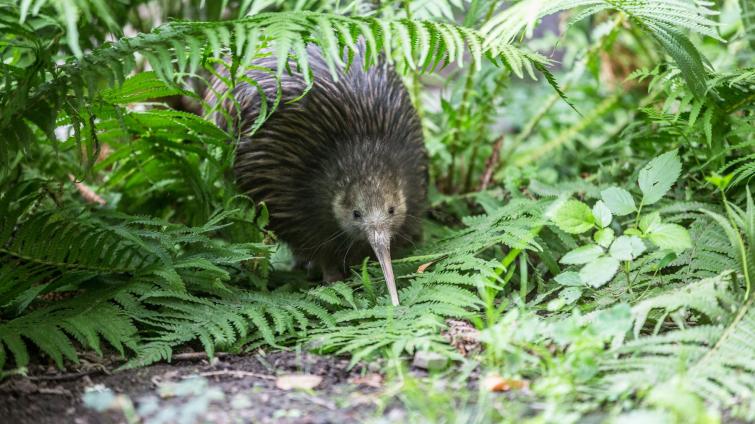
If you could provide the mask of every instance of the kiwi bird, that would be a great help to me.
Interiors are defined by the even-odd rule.
[[[273,56],[256,60],[246,75],[249,80],[237,82],[230,96],[223,95],[227,89],[222,80],[216,80],[208,97],[211,104],[224,97],[215,119],[220,127],[230,128],[238,141],[234,165],[235,178],[240,188],[257,202],[265,202],[270,214],[269,227],[290,247],[298,260],[320,269],[326,282],[344,278],[350,266],[358,263],[368,256],[376,258],[381,265],[392,303],[399,304],[390,253],[418,239],[421,231],[419,219],[425,209],[427,184],[427,158],[420,121],[404,85],[392,66],[382,60],[365,71],[363,51],[357,52],[350,67],[336,69],[337,79],[333,77],[319,50],[311,45],[307,50],[313,85],[303,97],[307,84],[292,60],[280,79],[261,68],[276,69],[277,59]],[[260,126],[254,130],[260,114],[273,109],[277,93],[281,96],[276,108]]]

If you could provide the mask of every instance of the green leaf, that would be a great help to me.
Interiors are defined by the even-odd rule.
[[[554,280],[558,283],[565,286],[583,286],[584,284],[580,278],[579,273],[572,271],[567,271],[555,276]]]
[[[645,245],[639,237],[622,235],[615,240],[611,246],[609,253],[613,258],[624,261],[627,261],[635,259],[645,251]]]
[[[592,208],[592,212],[598,224],[601,228],[607,227],[611,222],[613,217],[611,210],[607,206],[602,200],[598,200]]]
[[[647,234],[647,238],[661,249],[668,249],[678,253],[684,250],[692,247],[691,238],[687,229],[677,224],[665,223],[661,223],[650,228]]]
[[[600,246],[593,244],[579,247],[568,252],[558,261],[563,264],[584,264],[592,261],[603,255],[604,251]]]
[[[663,154],[653,159],[640,171],[638,181],[641,190],[643,194],[642,205],[648,205],[653,204],[659,200],[667,193],[678,178],[681,172],[681,163],[677,155],[677,151],[675,150]]]
[[[623,335],[631,329],[633,320],[631,307],[625,303],[621,303],[607,309],[597,312],[591,323],[591,327],[597,334],[605,339]]]
[[[566,305],[572,304],[581,298],[583,291],[580,287],[568,287],[560,291],[558,298],[563,300]]]
[[[620,263],[618,260],[612,257],[604,256],[593,261],[584,266],[579,272],[580,279],[593,287],[600,287],[612,279],[619,267]]]
[[[599,245],[607,249],[613,241],[615,234],[612,228],[604,228],[603,229],[596,231],[593,236],[594,241]]]
[[[725,190],[729,185],[734,175],[732,172],[726,175],[720,175],[714,172],[713,174],[705,178],[705,180],[713,185],[720,190]]]
[[[661,224],[661,218],[659,212],[653,212],[653,213],[642,216],[639,222],[639,227],[642,232],[647,232],[651,228],[657,225]]]
[[[595,223],[595,219],[589,207],[582,202],[575,200],[567,200],[556,212],[553,221],[560,229],[568,233],[577,234],[587,231],[593,227]]]
[[[636,206],[631,194],[625,189],[617,187],[610,187],[601,192],[601,198],[612,213],[618,216],[624,216],[632,213],[636,211]]]
[[[687,84],[694,95],[698,98],[704,98],[707,89],[706,78],[706,72],[703,65],[703,58],[692,42],[678,29],[647,20],[644,23],[646,29],[650,31],[667,52],[674,60]]]

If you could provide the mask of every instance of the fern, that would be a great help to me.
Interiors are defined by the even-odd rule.
[[[72,341],[74,340],[81,346],[102,354],[101,339],[105,340],[123,356],[127,353],[126,348],[133,352],[141,341],[136,326],[124,309],[114,302],[127,288],[123,287],[101,288],[90,291],[75,298],[57,302],[53,305],[35,310],[18,318],[0,324],[0,367],[5,367],[8,351],[13,354],[16,367],[24,367],[30,362],[26,339],[55,361],[58,367],[63,368],[65,359],[78,363],[77,349]]]
[[[501,273],[507,268],[498,260],[489,258],[491,249],[504,245],[518,249],[540,249],[534,239],[534,229],[541,225],[542,204],[532,201],[518,200],[496,209],[490,213],[463,219],[467,227],[456,231],[430,245],[431,249],[420,249],[411,256],[395,261],[397,266],[411,271],[424,262],[424,268],[431,267],[431,271],[405,273],[401,278],[410,280],[410,284],[399,291],[402,306],[393,308],[385,295],[374,301],[355,292],[353,288],[343,283],[311,290],[308,295],[326,304],[340,308],[333,315],[336,325],[331,328],[316,330],[312,333],[311,342],[321,352],[352,353],[352,364],[385,350],[396,356],[421,350],[432,350],[455,356],[440,334],[440,330],[445,327],[444,317],[470,318],[484,306],[479,293],[486,290],[500,291],[506,285]],[[371,277],[368,272],[361,278],[370,283],[362,283],[365,288],[371,287]]]
[[[684,28],[717,39],[716,23],[708,17],[714,13],[705,2],[668,0],[656,1],[644,1],[564,0],[544,2],[531,0],[520,2],[498,14],[481,28],[486,37],[486,43],[492,43],[512,40],[523,30],[530,36],[536,22],[542,17],[567,9],[579,9],[577,20],[608,9],[612,9],[621,12],[653,37],[675,61],[692,91],[697,97],[703,97],[706,89],[706,74],[701,55],[693,44],[677,28]]]
[[[604,380],[608,385],[621,381],[634,387],[647,387],[668,380],[675,375],[681,376],[685,382],[703,394],[705,398],[722,406],[731,407],[742,404],[749,415],[755,414],[752,408],[752,394],[755,389],[755,359],[751,336],[755,330],[755,310],[752,306],[752,298],[736,309],[731,308],[733,299],[729,293],[731,279],[726,273],[708,280],[703,280],[673,294],[668,293],[642,303],[632,309],[638,318],[635,328],[640,327],[649,309],[662,308],[668,312],[680,307],[691,308],[704,315],[708,320],[708,324],[685,328],[657,335],[638,338],[613,351],[616,357],[603,363],[602,367],[607,374]]]
[[[216,56],[228,50],[244,64],[257,54],[261,42],[275,41],[274,55],[280,58],[278,73],[283,71],[284,59],[292,52],[300,72],[307,78],[311,74],[303,48],[308,43],[316,43],[322,48],[324,58],[331,69],[343,63],[341,53],[344,49],[354,51],[356,38],[363,37],[366,50],[366,66],[375,62],[379,53],[384,52],[405,66],[421,70],[432,70],[442,62],[463,64],[463,52],[468,49],[472,52],[473,66],[478,66],[484,56],[494,61],[504,63],[519,75],[524,70],[534,73],[529,63],[543,63],[544,59],[505,43],[497,43],[482,48],[482,36],[473,29],[425,21],[397,20],[384,21],[374,18],[347,17],[311,12],[284,12],[261,14],[240,20],[219,23],[197,22],[177,22],[165,25],[148,34],[121,40],[109,46],[98,49],[85,56],[77,63],[64,66],[62,70],[71,76],[103,73],[103,66],[112,66],[110,75],[119,82],[134,64],[132,56],[135,51],[145,54],[156,73],[170,82],[174,76],[196,72],[202,53],[201,45],[208,43],[208,50]],[[176,40],[181,40],[186,47],[175,45]],[[176,62],[163,60],[167,57],[175,58]],[[389,54],[396,48],[398,55]],[[117,61],[125,61],[125,66]]]
[[[139,300],[156,311],[137,318],[141,324],[146,325],[144,343],[137,351],[137,355],[123,366],[127,368],[146,365],[161,360],[170,360],[173,348],[198,339],[209,358],[213,356],[216,346],[228,348],[241,343],[248,343],[251,339],[250,328],[268,345],[277,346],[276,340],[287,334],[306,333],[311,326],[309,318],[316,318],[324,323],[333,323],[327,312],[321,305],[295,293],[275,292],[268,294],[234,290],[230,294],[216,298],[199,297],[175,292],[153,291]]]
[[[663,293],[639,303],[633,307],[634,329],[635,339],[613,350],[613,357],[604,361],[602,366],[606,374],[604,382],[609,385],[621,380],[638,389],[667,380],[676,375],[702,393],[706,399],[727,408],[742,407],[741,416],[755,417],[755,412],[752,394],[755,390],[755,356],[751,340],[755,330],[755,310],[750,278],[755,257],[752,248],[755,237],[755,208],[749,190],[747,196],[747,207],[743,210],[726,202],[727,217],[706,211],[722,228],[729,245],[731,257],[736,259],[734,270]],[[638,337],[650,313],[655,312],[655,328],[651,336]],[[670,316],[680,329],[658,334]],[[742,297],[740,284],[745,287],[743,303],[737,300]]]
[[[0,338],[14,355],[17,366],[23,366],[29,361],[23,338],[30,339],[61,366],[64,358],[75,360],[76,356],[70,337],[85,347],[100,351],[98,339],[102,337],[123,354],[125,346],[137,351],[139,342],[134,324],[151,316],[147,308],[148,293],[163,291],[184,300],[184,305],[172,305],[192,316],[202,308],[193,307],[187,290],[223,296],[230,292],[224,283],[231,279],[232,266],[241,262],[265,258],[265,249],[249,244],[225,245],[206,236],[230,224],[224,221],[234,212],[215,215],[201,227],[190,228],[151,218],[133,217],[104,212],[91,213],[76,205],[56,208],[45,196],[44,184],[29,181],[4,191],[0,199],[0,287],[0,307],[9,320],[0,325]],[[77,296],[66,301],[48,304],[34,300],[46,293]],[[210,335],[220,340],[227,336],[222,326],[210,328]],[[304,310],[324,315],[320,309],[303,306]],[[250,311],[244,318],[256,322]],[[284,331],[279,322],[275,328]],[[284,330],[294,327],[288,323]]]
[[[179,83],[195,73],[209,58],[230,54],[235,68],[240,64],[245,66],[267,46],[273,45],[272,51],[279,59],[277,73],[283,73],[289,55],[306,80],[311,84],[309,67],[305,46],[311,43],[318,44],[329,67],[345,66],[343,51],[353,54],[358,39],[362,40],[366,49],[365,66],[369,66],[383,53],[402,67],[428,72],[448,63],[463,65],[465,51],[471,51],[473,68],[478,68],[483,57],[522,76],[525,72],[534,77],[535,68],[542,69],[546,59],[507,43],[499,43],[483,46],[482,35],[473,29],[443,23],[405,19],[387,20],[369,17],[361,18],[303,11],[260,14],[238,20],[218,22],[175,22],[161,26],[150,33],[122,39],[95,49],[77,59],[56,68],[36,43],[35,34],[21,24],[0,21],[0,29],[8,29],[10,36],[30,44],[31,60],[46,59],[46,67],[25,69],[26,78],[35,78],[46,83],[36,89],[26,88],[28,81],[20,78],[4,82],[4,93],[13,88],[25,90],[20,96],[0,101],[0,131],[9,142],[10,149],[0,149],[0,161],[7,163],[15,151],[28,143],[34,124],[52,139],[57,110],[64,110],[73,126],[76,141],[80,142],[83,134],[92,134],[87,144],[93,153],[98,142],[95,138],[97,125],[92,109],[101,95],[95,88],[103,79],[113,85],[121,85],[129,73],[136,68],[135,53],[142,55],[161,80]],[[106,90],[104,98],[119,102],[129,98],[115,99]],[[55,78],[50,80],[46,72],[55,68]],[[22,12],[8,7],[11,17]]]
[[[83,55],[80,43],[79,20],[82,16],[86,17],[90,27],[94,25],[97,21],[101,22],[106,30],[121,33],[121,27],[118,23],[113,8],[120,9],[118,3],[110,4],[97,0],[44,0],[40,1],[22,0],[19,4],[19,24],[23,24],[31,16],[37,15],[40,11],[50,8],[49,14],[53,16],[57,15],[65,26],[68,45],[75,55],[79,57]]]

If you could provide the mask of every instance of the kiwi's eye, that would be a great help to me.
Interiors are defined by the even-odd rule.
[[[395,213],[395,209],[392,205],[391,207],[389,207],[388,211],[389,215],[393,215]]]
[[[358,220],[362,218],[362,214],[358,210],[354,210],[353,213],[353,218],[356,220]]]

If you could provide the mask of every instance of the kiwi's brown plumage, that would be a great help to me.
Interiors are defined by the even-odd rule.
[[[425,205],[427,185],[427,160],[420,123],[403,83],[391,66],[382,62],[364,71],[362,55],[357,54],[348,72],[338,69],[338,78],[334,80],[318,49],[310,46],[308,53],[314,83],[308,94],[297,100],[307,87],[300,73],[284,73],[280,81],[281,98],[276,110],[254,134],[250,134],[263,104],[259,91],[264,92],[268,108],[272,108],[278,87],[274,72],[252,70],[247,74],[259,87],[243,82],[234,87],[234,101],[226,101],[224,107],[234,119],[233,127],[238,129],[239,142],[234,168],[238,185],[257,202],[265,202],[270,212],[270,227],[281,239],[289,244],[296,255],[321,267],[325,272],[337,270],[342,272],[371,253],[370,244],[355,231],[342,211],[352,206],[354,220],[362,218],[355,205],[377,211],[385,209],[390,216],[375,215],[375,220],[391,218],[390,245],[396,247],[416,238],[420,231],[419,217]],[[276,57],[257,60],[254,65],[275,69]],[[224,91],[224,85],[216,80],[210,100]],[[222,128],[227,124],[224,114],[218,113],[215,120]],[[293,61],[289,68],[296,70]]]

